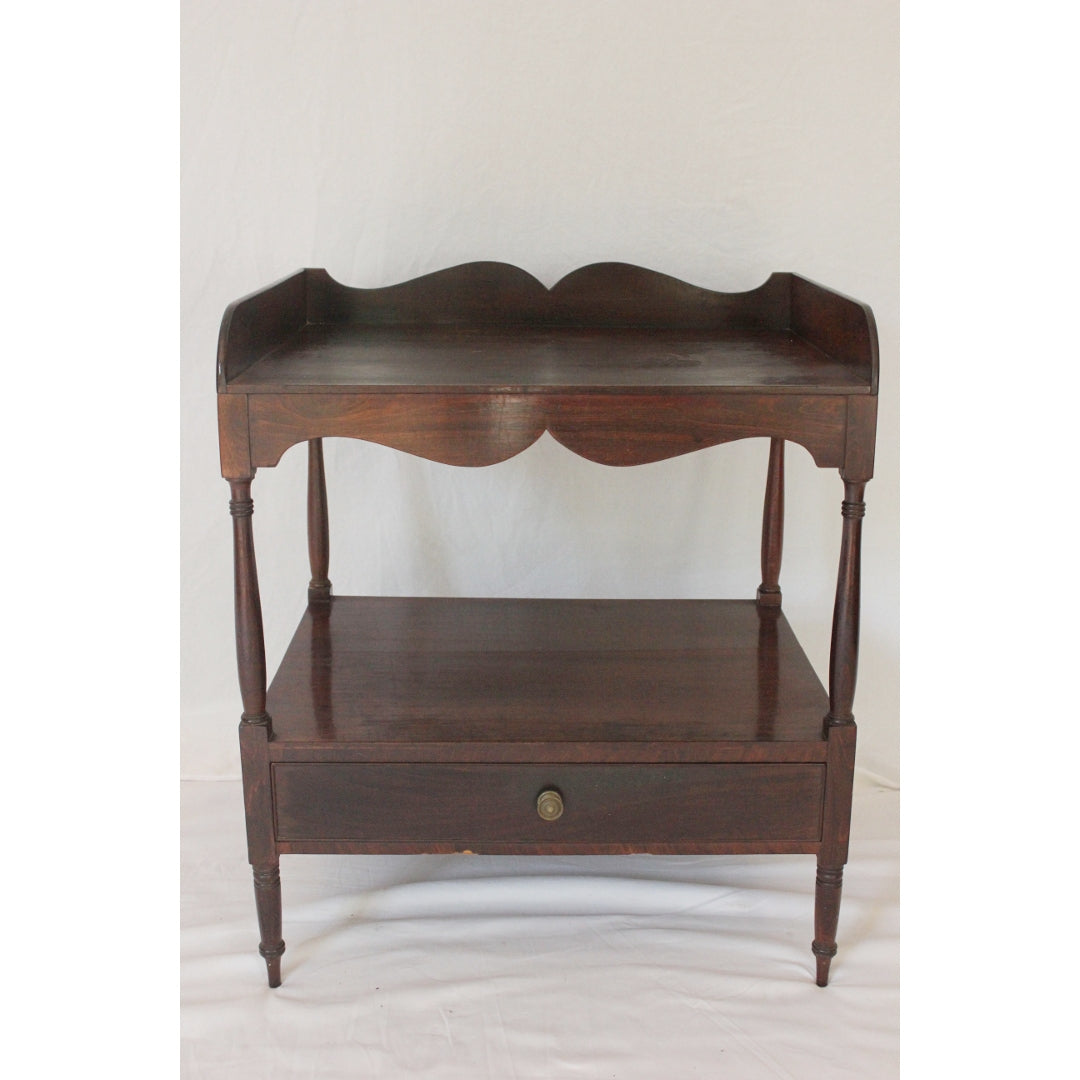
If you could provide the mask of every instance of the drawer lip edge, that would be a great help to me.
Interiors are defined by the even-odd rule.
[[[595,766],[626,764],[678,765],[683,764],[823,764],[827,761],[828,741],[822,740],[761,743],[756,742],[642,743],[579,742],[513,743],[509,742],[441,743],[380,743],[324,744],[308,741],[270,740],[269,757],[272,763],[307,764],[409,764],[498,765],[505,764],[566,765],[577,764]]]

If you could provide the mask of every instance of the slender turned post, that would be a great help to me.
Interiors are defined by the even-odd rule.
[[[231,495],[230,512],[233,518],[235,623],[238,671],[243,707],[242,722],[270,727],[270,718],[266,710],[266,672],[262,616],[255,558],[252,525],[253,503],[250,495],[251,479],[229,479]]]
[[[827,727],[854,723],[852,709],[856,682],[859,636],[861,536],[865,505],[863,498],[865,483],[845,481],[845,497],[842,505],[843,527],[838,578],[832,628],[829,680],[829,713],[826,719]]]
[[[329,601],[331,594],[331,583],[328,578],[329,552],[329,534],[326,490],[322,438],[309,440],[307,511],[308,542],[311,577],[308,589],[308,603]]]
[[[845,479],[845,497],[842,505],[843,527],[832,631],[829,679],[829,712],[824,721],[827,741],[826,778],[822,838],[818,854],[815,905],[815,937],[811,948],[816,958],[816,981],[818,986],[827,986],[831,961],[837,950],[836,938],[843,879],[843,868],[847,860],[855,754],[856,730],[852,709],[856,683],[859,631],[861,536],[865,505],[863,498],[865,483]]]
[[[238,670],[243,706],[239,735],[249,857],[253,868],[257,913],[260,930],[260,953],[266,962],[269,986],[280,986],[280,958],[285,949],[281,934],[281,899],[277,849],[274,841],[268,746],[273,727],[266,706],[266,673],[262,618],[252,528],[253,502],[250,494],[251,478],[230,479],[230,512],[233,518],[235,615]]]
[[[757,603],[764,607],[779,607],[782,599],[779,578],[783,545],[784,511],[784,439],[771,438],[762,527],[761,558],[762,582],[757,591]]]

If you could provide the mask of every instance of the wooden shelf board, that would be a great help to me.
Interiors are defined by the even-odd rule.
[[[591,600],[338,597],[307,608],[268,692],[268,708],[273,720],[272,757],[277,760],[444,760],[448,746],[457,760],[526,760],[540,753],[545,760],[824,760],[823,722],[829,699],[782,613],[747,600]]]

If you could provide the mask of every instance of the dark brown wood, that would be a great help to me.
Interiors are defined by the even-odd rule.
[[[261,605],[256,567],[252,527],[253,501],[250,496],[251,480],[229,480],[231,492],[230,510],[233,520],[234,554],[234,601],[238,672],[244,712],[242,718],[246,723],[269,725],[270,719],[266,709],[266,672]]]
[[[852,709],[857,673],[860,609],[861,547],[862,520],[865,514],[864,483],[846,482],[842,509],[843,524],[838,576],[831,637],[828,725],[853,723]]]
[[[218,400],[219,444],[222,477],[251,480],[253,474],[250,449],[248,417],[248,397],[220,394]]]
[[[226,308],[220,329],[217,358],[217,381],[219,394],[224,392],[230,383],[274,347],[298,331],[307,321],[307,292],[308,272],[303,270],[232,303]]]
[[[784,439],[773,438],[770,442],[770,450],[763,515],[761,551],[762,580],[757,592],[757,602],[766,607],[780,607],[782,599],[779,578],[782,558],[784,517]]]
[[[865,305],[786,272],[745,293],[719,293],[627,264],[600,263],[577,270],[549,289],[521,269],[475,262],[381,289],[346,288],[320,270],[306,270],[228,306],[217,350],[221,467],[232,488],[238,666],[244,709],[240,735],[249,856],[254,870],[262,952],[272,987],[280,982],[281,930],[280,854],[305,852],[674,853],[803,853],[817,856],[814,951],[819,985],[829,980],[849,838],[856,733],[852,712],[857,662],[862,496],[874,466],[878,353],[873,315]],[[762,582],[755,600],[628,601],[368,598],[331,597],[323,437],[359,438],[452,465],[487,466],[522,452],[546,432],[575,454],[605,465],[636,466],[742,438],[769,438],[770,458],[762,525]],[[780,610],[785,440],[804,446],[819,466],[838,469],[847,485],[827,695]],[[268,691],[251,521],[250,479],[304,440],[308,442],[309,605]],[[538,817],[537,796],[558,791],[564,812],[551,822]]]
[[[336,282],[323,270],[308,270],[308,323],[421,328],[433,326],[473,327],[510,326],[519,328],[581,326],[704,329],[742,328],[781,329],[790,327],[791,274],[777,273],[755,289],[740,293],[722,293],[702,288],[661,273],[623,263],[597,263],[571,272],[549,289],[524,270],[499,262],[475,262],[441,270],[404,283],[371,289],[349,287]]]
[[[811,947],[816,960],[816,984],[823,987],[828,984],[831,961],[837,951],[836,937],[841,897],[843,874],[843,866],[824,866],[819,856],[816,880],[815,905],[815,937]]]
[[[486,842],[520,842],[553,852],[562,844],[620,845],[630,850],[649,851],[651,843],[671,844],[676,836],[689,843],[709,841],[810,841],[820,839],[824,768],[815,764],[604,765],[290,764],[273,765],[278,837],[283,840],[354,840],[382,842],[450,842],[471,850]],[[544,821],[537,812],[536,797],[547,788],[560,792],[566,809],[556,821]]]
[[[517,743],[546,744],[552,752],[568,743],[581,744],[579,761],[602,761],[599,748],[634,745],[655,757],[671,746],[709,761],[710,746],[748,747],[762,735],[760,672],[771,673],[772,688],[766,692],[767,740],[778,744],[771,760],[785,760],[790,744],[824,754],[821,719],[827,707],[826,693],[781,612],[759,609],[753,600],[590,600],[362,597],[334,597],[328,605],[312,605],[302,618],[269,690],[277,755],[296,747],[324,746],[328,739],[366,749],[370,761],[385,747],[410,746],[414,761],[426,760],[431,744],[459,743],[488,760],[511,760]],[[322,712],[333,725],[317,721]]]
[[[818,986],[827,985],[831,960],[837,950],[836,941],[843,867],[847,863],[849,839],[856,744],[856,725],[851,722],[832,726],[828,730],[828,748],[823,816],[822,843],[818,853],[818,871],[815,910],[815,937],[813,948],[816,960]]]
[[[791,330],[837,360],[855,365],[868,375],[870,393],[876,396],[878,389],[879,356],[875,318],[869,306],[795,274],[790,274],[790,305],[788,323]]]
[[[308,603],[324,602],[330,598],[332,587],[328,577],[329,559],[329,532],[325,475],[322,438],[309,440],[307,520],[309,557],[311,576],[308,589]]]
[[[757,701],[756,742],[769,744],[776,741],[777,725],[781,718],[780,701],[782,691],[786,706],[789,701],[799,699],[789,688],[791,662],[787,658],[781,663],[782,652],[792,652],[786,639],[791,630],[777,606],[762,605],[759,597],[759,619],[757,661]],[[791,640],[800,655],[802,651],[792,633]],[[781,647],[781,627],[783,627],[784,648]]]
[[[865,483],[847,481],[842,506],[843,523],[839,569],[833,620],[830,663],[829,710],[825,722],[829,742],[823,839],[818,861],[813,951],[817,961],[817,985],[827,986],[831,961],[837,950],[835,937],[838,921],[843,869],[847,859],[856,739],[856,730],[852,711],[857,673],[860,603],[861,528],[866,505],[863,501]]]
[[[280,854],[332,854],[336,855],[405,854],[550,855],[620,855],[641,853],[641,844],[560,843],[513,841],[478,841],[474,847],[463,848],[460,844],[447,841],[279,840],[277,846]],[[684,855],[815,854],[820,846],[819,841],[730,841],[710,839],[706,841],[691,841],[653,842],[648,845],[648,854]]]
[[[865,482],[871,479],[874,471],[877,406],[877,396],[846,398],[847,424],[846,446],[841,473],[846,481]]]
[[[309,676],[311,715],[317,737],[323,742],[336,740],[333,701],[334,661],[334,640],[331,630],[331,605],[327,602],[319,600],[310,603],[308,611],[311,645],[309,652],[310,671]],[[275,749],[279,749],[281,744],[277,744]]]
[[[351,288],[333,281],[324,270],[305,270],[230,305],[223,318],[218,355],[219,391],[319,392],[344,385],[392,388],[478,386],[505,393],[509,373],[522,391],[585,386],[743,388],[765,381],[779,394],[801,385],[832,393],[877,393],[877,334],[870,308],[796,275],[778,272],[757,288],[743,293],[717,293],[650,270],[619,263],[599,263],[573,271],[549,290],[519,268],[497,263],[471,263],[393,286],[373,289]]]
[[[257,912],[260,929],[260,952],[266,963],[270,987],[280,986],[280,957],[285,948],[281,936],[281,896],[278,872],[278,850],[275,842],[272,779],[268,753],[269,725],[241,721],[239,733],[249,861],[253,867]]]
[[[278,863],[276,859],[270,864],[253,867],[253,874],[260,939],[259,952],[266,962],[269,987],[275,988],[281,985],[281,957],[285,950],[281,929],[282,921],[281,889]]]
[[[790,331],[753,330],[725,331],[625,328],[460,328],[456,327],[364,328],[361,334],[352,326],[307,325],[288,341],[259,360],[229,383],[233,393],[350,393],[361,387],[368,393],[405,392],[421,387],[459,393],[481,390],[498,394],[601,392],[704,392],[720,389],[734,393],[755,393],[766,385],[773,394],[804,394],[807,389],[841,395],[869,393],[867,379],[859,369],[834,360]]]
[[[844,459],[846,410],[844,397],[734,394],[714,398],[708,395],[589,394],[561,395],[414,392],[384,393],[252,395],[249,406],[253,465],[274,466],[288,447],[321,435],[364,439],[445,464],[476,467],[498,463],[526,450],[546,431],[574,453],[601,464],[625,466],[655,462],[737,439],[778,436],[805,446],[820,467],[840,467]]]

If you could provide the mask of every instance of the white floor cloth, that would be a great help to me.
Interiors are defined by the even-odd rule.
[[[814,861],[810,856],[623,856],[619,857],[361,856],[282,856],[284,910],[283,986],[270,991],[261,959],[238,782],[189,782],[182,784],[182,1076],[187,1080],[368,1077],[495,1078],[502,1080],[570,1077],[662,1080],[696,1077],[886,1080],[899,1074],[899,792],[857,773],[851,846],[830,987],[815,987],[811,955]]]

